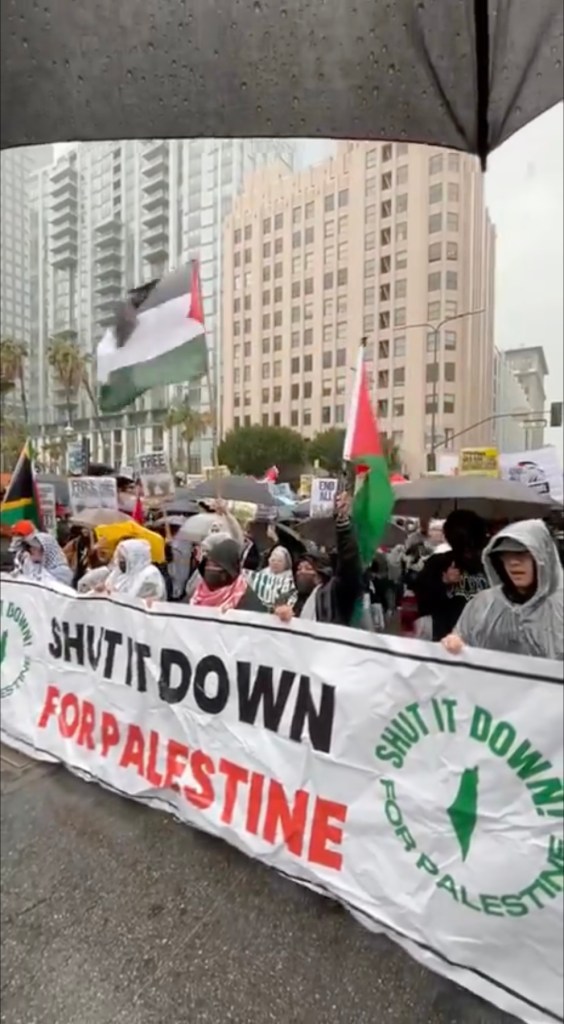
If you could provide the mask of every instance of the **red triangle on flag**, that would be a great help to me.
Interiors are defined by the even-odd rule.
[[[367,375],[364,360],[364,348],[360,349],[354,388],[347,426],[344,449],[344,459],[350,461],[356,461],[361,458],[371,456],[382,456],[382,448],[375,416],[370,398]]]
[[[190,292],[190,305],[187,318],[199,321],[203,326],[204,320],[203,301],[202,300],[199,269],[199,265],[197,260],[192,260]]]

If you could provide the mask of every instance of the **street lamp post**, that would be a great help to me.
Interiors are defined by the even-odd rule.
[[[437,396],[440,332],[448,323],[465,318],[479,315],[485,312],[485,307],[477,310],[470,311],[446,317],[435,325],[426,322],[411,324],[402,327],[398,327],[398,331],[405,331],[417,328],[426,328],[433,336],[433,364],[431,426],[431,449],[427,456],[427,468],[428,472],[434,471],[435,465],[434,451],[437,446],[436,439]]]

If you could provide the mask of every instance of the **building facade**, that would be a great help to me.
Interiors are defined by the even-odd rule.
[[[490,436],[493,411],[494,346],[493,337],[495,235],[485,208],[482,176],[474,158],[416,145],[356,142],[339,144],[336,157],[294,176],[279,164],[253,175],[225,222],[223,271],[223,429],[254,423],[289,425],[309,437],[319,431],[344,425],[358,346],[365,337],[373,399],[382,432],[400,449],[406,469],[417,476],[424,469],[426,452],[463,432],[465,445],[485,443]]]
[[[46,170],[34,174],[30,201],[34,226],[32,270],[42,297],[38,310],[33,352],[38,370],[34,396],[38,438],[89,437],[92,455],[116,465],[131,464],[138,452],[169,447],[174,462],[177,439],[164,428],[167,414],[174,404],[188,398],[192,407],[207,411],[219,401],[222,385],[222,370],[218,340],[222,331],[220,292],[223,236],[222,224],[247,174],[275,157],[291,168],[295,146],[285,140],[268,140],[135,140],[78,144],[62,155]],[[195,258],[199,259],[210,360],[210,382],[188,390],[187,386],[157,389],[138,399],[124,414],[99,418],[85,389],[68,396],[47,364],[49,343],[56,337],[76,339],[85,355],[92,359],[90,378],[95,391],[95,350],[104,331],[114,322],[116,306],[129,290]],[[212,437],[209,432],[193,455],[204,464],[211,462]]]
[[[492,440],[498,451],[508,453],[523,451],[527,449],[529,430],[528,424],[532,410],[529,400],[519,380],[507,359],[505,352],[496,350],[494,368],[494,404],[495,418],[492,431]]]
[[[549,372],[543,346],[524,346],[519,348],[504,351],[503,356],[508,369],[515,377],[523,391],[530,408],[530,419],[525,431],[525,450],[538,449],[544,445],[544,437],[546,406],[545,380]]]

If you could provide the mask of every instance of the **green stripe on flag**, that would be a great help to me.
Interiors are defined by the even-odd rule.
[[[382,456],[364,456],[356,461],[356,466],[366,467],[366,471],[360,479],[352,504],[352,518],[363,567],[366,568],[372,561],[377,548],[385,533],[394,507],[394,493],[389,481],[389,473],[386,459]]]

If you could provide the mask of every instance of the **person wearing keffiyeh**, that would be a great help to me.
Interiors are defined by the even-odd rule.
[[[55,582],[70,588],[72,583],[73,574],[57,541],[49,533],[36,531],[24,538],[22,544],[21,575],[26,578],[46,582]]]

